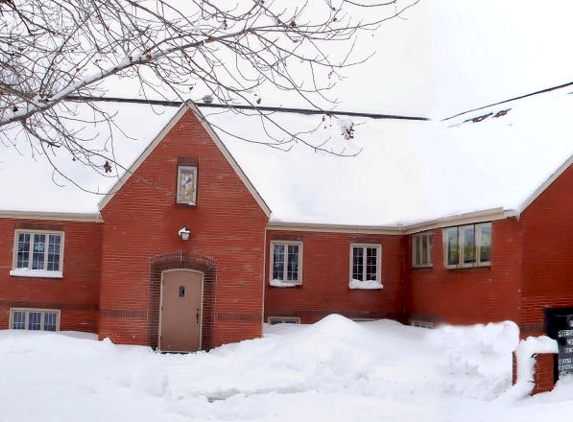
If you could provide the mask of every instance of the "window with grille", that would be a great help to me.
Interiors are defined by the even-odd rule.
[[[52,310],[28,308],[11,308],[10,313],[10,328],[17,330],[51,331],[59,331],[60,310]]]
[[[289,242],[273,241],[271,244],[271,284],[279,282],[291,284],[302,284],[302,242]]]
[[[351,247],[351,277],[352,281],[369,282],[381,282],[381,245],[361,245],[353,244]]]
[[[53,232],[17,230],[15,234],[15,249],[13,267],[10,275],[23,276],[62,277],[64,236],[63,232]]]

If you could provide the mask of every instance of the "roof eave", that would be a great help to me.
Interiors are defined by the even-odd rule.
[[[509,218],[516,217],[520,214],[518,210],[507,210],[501,207],[499,207],[490,209],[452,215],[435,219],[412,224],[405,226],[405,233],[410,234],[445,227],[456,225],[474,224],[476,223],[501,220]]]
[[[103,223],[103,219],[100,213],[79,213],[57,212],[24,211],[4,210],[0,210],[0,218],[9,219],[47,220],[56,221],[90,222]]]
[[[341,233],[381,234],[390,234],[395,235],[400,234],[404,234],[404,227],[398,226],[386,226],[364,225],[339,224],[323,223],[309,223],[291,222],[269,221],[267,225],[267,230],[288,231],[320,232]]]
[[[473,224],[483,222],[500,220],[519,216],[519,210],[506,210],[499,207],[490,209],[459,214],[411,224],[381,225],[365,225],[314,223],[270,221],[267,225],[267,230],[317,232],[346,233],[404,235],[455,225]]]

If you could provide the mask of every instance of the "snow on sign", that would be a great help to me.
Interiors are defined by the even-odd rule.
[[[557,340],[558,346],[557,372],[559,377],[567,375],[573,374],[573,308],[564,308],[560,309],[551,309],[546,311],[547,330],[550,336]]]

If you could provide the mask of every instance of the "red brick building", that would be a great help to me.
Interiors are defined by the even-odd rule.
[[[540,126],[520,100],[469,113],[441,123],[389,116],[356,118],[277,113],[281,128],[296,128],[296,136],[264,126],[260,116],[239,115],[206,106],[199,111],[194,105],[149,116],[138,108],[128,108],[130,117],[151,123],[159,133],[141,126],[136,145],[117,139],[119,170],[94,207],[78,197],[93,202],[94,189],[56,188],[49,202],[19,206],[23,199],[12,193],[0,209],[0,238],[5,246],[0,255],[0,328],[87,331],[123,343],[149,345],[164,351],[191,351],[261,336],[263,321],[312,322],[334,312],[356,319],[388,318],[428,327],[443,323],[466,324],[514,320],[525,335],[545,333],[545,310],[573,307],[570,280],[573,269],[573,222],[569,216],[573,179],[570,159],[573,149],[562,136],[550,137],[550,144],[532,130]],[[547,125],[565,124],[559,112],[534,117]],[[29,180],[11,180],[17,193]],[[121,161],[120,148],[129,149],[131,160]],[[319,119],[318,130],[308,132],[302,122],[316,128],[313,119]],[[26,157],[15,165],[26,166]],[[238,131],[231,137],[229,127]]]

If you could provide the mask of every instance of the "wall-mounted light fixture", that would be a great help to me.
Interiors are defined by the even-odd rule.
[[[178,234],[181,238],[184,241],[188,241],[191,233],[189,229],[185,226],[184,226],[179,230]]]

